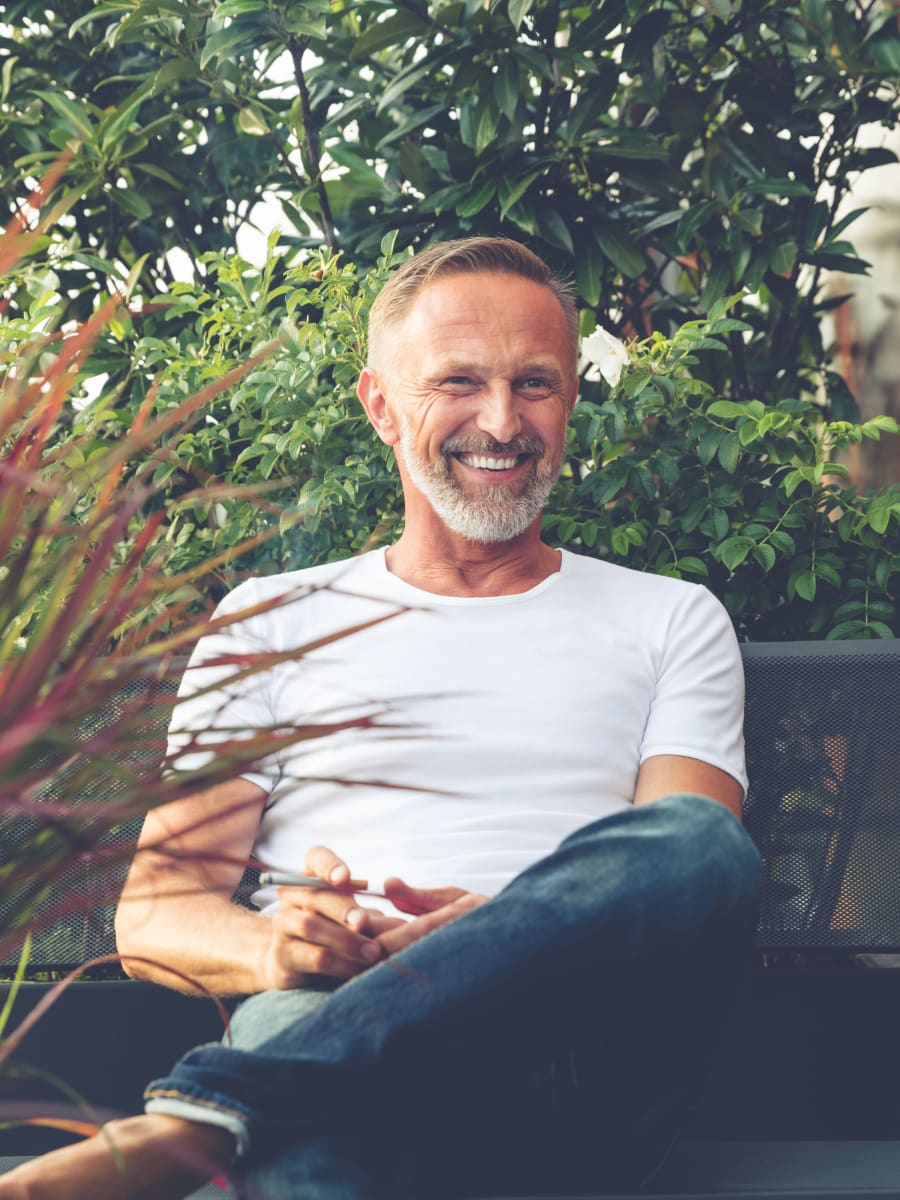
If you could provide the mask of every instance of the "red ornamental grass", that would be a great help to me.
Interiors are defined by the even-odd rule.
[[[25,938],[74,913],[86,900],[75,894],[46,898],[68,868],[92,872],[91,904],[111,901],[120,875],[111,870],[128,850],[108,843],[107,832],[142,815],[150,803],[163,803],[235,777],[287,743],[331,734],[349,723],[235,733],[217,746],[216,758],[197,771],[155,774],[150,788],[145,765],[134,765],[136,748],[163,759],[163,715],[171,689],[160,686],[181,672],[185,653],[204,631],[226,628],[250,612],[213,620],[200,602],[205,578],[268,537],[263,533],[214,555],[192,571],[172,572],[167,534],[174,513],[153,487],[151,453],[176,453],[179,440],[204,414],[212,400],[256,367],[275,346],[251,358],[173,409],[155,412],[153,390],[128,428],[114,431],[86,420],[73,432],[64,419],[95,340],[126,303],[120,294],[99,301],[95,313],[81,326],[35,334],[29,344],[5,355],[0,343],[0,833],[27,819],[35,829],[24,850],[0,857],[0,890],[5,904],[0,923],[0,954],[7,957]],[[10,279],[54,218],[52,195],[66,163],[60,160],[0,237],[0,276]],[[270,667],[277,658],[235,655],[220,662],[234,680]],[[208,505],[236,493],[212,479],[176,503]],[[98,776],[115,780],[114,798],[104,796],[96,784]],[[252,490],[264,505],[267,486]]]

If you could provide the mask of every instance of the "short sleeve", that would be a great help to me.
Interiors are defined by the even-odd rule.
[[[253,662],[274,649],[268,642],[265,625],[258,615],[240,619],[240,614],[257,604],[256,583],[252,580],[239,586],[224,599],[213,614],[212,622],[231,617],[236,619],[201,638],[193,651],[181,682],[169,730],[166,768],[173,771],[199,770],[214,758],[214,747],[235,739],[251,738],[257,732],[273,730],[275,723],[268,696],[267,672],[253,670]],[[270,792],[280,775],[277,761],[273,756],[240,775]]]
[[[706,588],[694,585],[672,614],[660,660],[655,692],[641,746],[640,762],[654,755],[673,754],[696,758],[723,770],[747,787],[743,734],[744,682],[740,651],[731,622],[722,605]]]

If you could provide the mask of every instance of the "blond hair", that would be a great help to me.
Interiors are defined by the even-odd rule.
[[[391,277],[373,302],[368,319],[368,363],[373,365],[386,331],[406,313],[421,290],[436,279],[454,274],[488,272],[503,273],[528,279],[549,288],[560,305],[571,338],[573,361],[578,357],[578,315],[571,289],[542,259],[522,244],[503,237],[470,237],[438,242],[421,251],[402,265]]]

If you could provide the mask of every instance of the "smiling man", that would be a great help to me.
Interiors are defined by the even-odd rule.
[[[739,822],[744,780],[740,657],[726,613],[705,589],[562,552],[540,540],[541,511],[560,468],[577,387],[577,315],[568,291],[528,249],[505,239],[483,238],[437,244],[402,266],[379,296],[371,312],[369,361],[358,394],[377,435],[396,450],[406,506],[406,527],[396,544],[347,562],[245,583],[224,602],[222,614],[250,614],[199,644],[172,727],[171,754],[185,765],[201,761],[236,730],[341,723],[339,731],[294,745],[232,784],[150,812],[118,915],[119,944],[131,972],[171,984],[169,967],[219,993],[248,996],[233,1020],[236,1047],[200,1047],[147,1089],[148,1114],[112,1124],[103,1138],[55,1154],[0,1180],[0,1197],[175,1197],[215,1170],[228,1169],[245,1196],[334,1200],[435,1200],[501,1191],[566,1191],[640,1185],[658,1163],[702,1077],[704,1058],[753,928],[760,860]],[[322,884],[259,888],[254,914],[230,902],[249,854],[282,871],[302,871]],[[236,688],[221,684],[223,654],[276,653],[279,665]],[[351,873],[382,885],[391,909],[378,912],[359,899]]]
[[[577,345],[571,309],[562,307],[560,294],[532,279],[493,271],[482,274],[456,274],[433,281],[406,313],[402,346],[394,340],[389,303],[374,309],[369,364],[360,381],[359,396],[381,439],[399,448],[398,463],[404,483],[408,525],[431,525],[477,545],[517,540],[540,516],[563,461],[566,420],[575,400]],[[401,347],[416,346],[414,357]]]

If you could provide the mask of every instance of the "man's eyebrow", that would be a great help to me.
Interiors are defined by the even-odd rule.
[[[490,369],[471,360],[455,359],[436,361],[427,371],[428,376],[475,375],[490,374]],[[514,376],[518,378],[533,375],[540,375],[561,378],[564,373],[557,364],[547,361],[534,360],[515,367]]]

